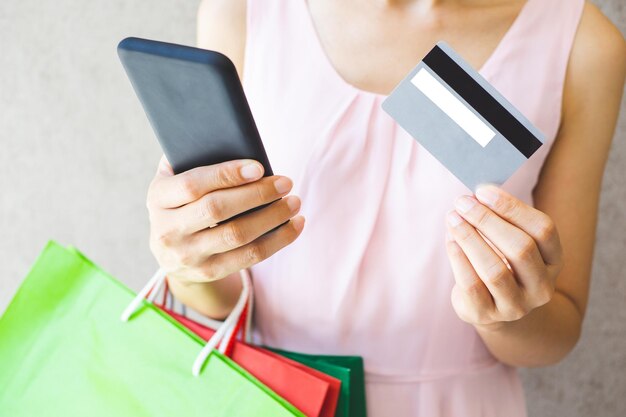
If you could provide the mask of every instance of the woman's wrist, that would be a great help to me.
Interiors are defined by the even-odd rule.
[[[181,302],[187,306],[208,317],[219,320],[225,318],[230,312],[234,306],[238,298],[242,288],[239,271],[219,280],[207,282],[198,282],[185,279],[178,276],[168,276],[168,285],[174,296]]]
[[[508,322],[499,322],[487,325],[474,325],[474,327],[489,350],[498,360],[511,366],[526,367],[546,366],[556,363],[566,356],[575,345],[580,335],[582,320],[582,315],[570,299],[557,291],[553,299],[547,304],[532,311],[522,319]]]

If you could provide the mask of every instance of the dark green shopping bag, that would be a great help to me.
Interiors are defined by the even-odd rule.
[[[337,408],[336,417],[366,417],[366,407],[363,360],[360,356],[349,356],[319,355],[307,354],[282,350],[269,347],[265,347],[279,354],[325,373],[338,379],[341,381],[341,390]]]
[[[76,250],[50,242],[37,260],[0,321],[0,416],[105,417],[179,416],[242,417],[267,416],[288,417],[304,415],[228,358],[214,350],[197,378],[192,375],[191,366],[204,342],[167,315],[146,302],[129,322],[121,322],[120,314],[133,298],[134,293],[93,264]]]

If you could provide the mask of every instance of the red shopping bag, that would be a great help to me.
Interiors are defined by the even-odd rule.
[[[341,383],[338,379],[272,352],[265,349],[247,344],[233,337],[225,351],[228,356],[270,388],[309,417],[334,417],[340,392]],[[205,340],[209,340],[215,331],[195,321],[164,307],[159,307],[182,324]],[[247,305],[238,321],[234,332],[235,337],[239,329],[244,330],[243,324],[246,319]]]

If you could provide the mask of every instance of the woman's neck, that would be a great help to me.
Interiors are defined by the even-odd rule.
[[[511,0],[366,0],[382,6],[388,6],[393,7],[417,5],[421,7],[427,7],[432,8],[447,5],[470,6],[479,6],[494,5],[508,2]]]

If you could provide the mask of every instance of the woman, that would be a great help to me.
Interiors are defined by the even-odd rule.
[[[447,1],[299,0],[204,0],[198,13],[198,45],[225,53],[234,61],[242,80],[274,170],[282,174],[262,179],[261,166],[253,161],[233,161],[174,175],[164,159],[148,192],[152,251],[168,275],[172,291],[181,301],[208,316],[220,319],[228,314],[240,291],[237,271],[250,266],[255,286],[255,326],[258,338],[268,345],[304,352],[362,355],[365,360],[368,416],[525,416],[523,392],[514,367],[550,365],[562,359],[577,343],[586,306],[601,180],[617,117],[626,69],[626,45],[621,34],[595,7],[580,0],[451,0]],[[473,195],[380,109],[381,102],[396,84],[440,40],[445,40],[546,134],[546,143],[503,187],[483,186]],[[285,197],[263,209],[217,227],[208,227],[244,210]],[[286,225],[269,234],[263,233],[288,220]]]

